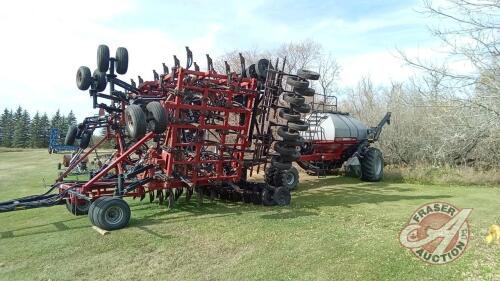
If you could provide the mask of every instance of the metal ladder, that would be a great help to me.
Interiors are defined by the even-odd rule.
[[[305,141],[322,140],[326,140],[324,128],[320,127],[321,122],[327,118],[329,117],[325,115],[320,114],[323,112],[316,111],[314,112],[313,112],[307,117],[306,121],[309,125],[309,129],[304,136]]]

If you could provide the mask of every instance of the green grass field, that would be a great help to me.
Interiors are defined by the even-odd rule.
[[[292,194],[292,205],[288,207],[268,207],[222,202],[206,202],[199,208],[194,201],[186,203],[183,196],[174,210],[155,204],[130,200],[132,219],[129,227],[103,236],[92,229],[86,216],[80,217],[73,216],[62,206],[6,213],[0,213],[0,280],[283,280],[500,280],[500,245],[486,245],[484,239],[488,226],[495,223],[500,224],[500,187],[429,186],[387,182],[367,183],[345,177],[329,177],[323,179],[311,178],[303,179],[298,191]],[[421,205],[433,201],[445,201],[460,207],[474,208],[470,220],[472,239],[466,252],[459,260],[447,265],[433,266],[423,263],[399,245],[398,235],[414,210]],[[56,176],[56,165],[62,155],[48,155],[45,150],[24,150],[13,153],[3,149],[0,153],[0,200],[44,192],[43,179],[49,185]]]

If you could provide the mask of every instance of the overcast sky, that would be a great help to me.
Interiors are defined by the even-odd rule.
[[[190,46],[199,64],[205,68],[204,54],[209,53],[213,57],[234,49],[244,50],[249,48],[268,49],[275,48],[284,43],[306,39],[316,40],[341,63],[342,70],[339,82],[341,86],[353,85],[363,76],[370,76],[375,83],[387,83],[393,80],[402,80],[412,74],[412,69],[404,65],[396,56],[396,47],[406,51],[411,55],[431,54],[438,43],[428,32],[429,19],[416,12],[422,5],[421,1],[390,0],[318,1],[305,0],[297,1],[263,1],[259,0],[229,1],[141,1],[127,0],[113,1],[97,0],[75,1],[16,1],[3,2],[0,12],[0,35],[2,40],[0,56],[0,107],[14,108],[19,104],[33,113],[37,110],[51,114],[59,108],[66,114],[72,108],[79,119],[94,113],[88,93],[79,91],[75,84],[75,72],[80,65],[87,65],[93,70],[96,66],[96,49],[99,44],[108,44],[113,54],[116,47],[123,46],[128,48],[130,57],[129,72],[123,77],[127,80],[140,74],[144,79],[152,79],[152,69],[161,70],[161,62],[172,64],[172,53],[184,58],[184,46]]]

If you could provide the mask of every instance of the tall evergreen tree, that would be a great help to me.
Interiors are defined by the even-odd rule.
[[[30,128],[29,130],[30,122],[30,118],[28,113],[25,109],[24,112],[20,106],[16,111],[15,116],[15,121],[13,139],[13,147],[28,147],[30,144]]]
[[[25,109],[20,116],[21,117],[18,117],[14,126],[13,145],[15,147],[23,147],[21,148],[29,147],[30,143],[30,118],[28,113]]]
[[[20,141],[22,134],[22,125],[21,123],[23,110],[22,109],[20,105],[13,114],[12,121],[12,129],[13,127],[12,140],[11,147],[21,147]]]
[[[68,115],[67,117],[67,121],[68,125],[75,125],[77,124],[77,120],[75,115],[74,114],[72,110],[71,110]]]
[[[48,147],[49,129],[50,131],[51,124],[48,117],[46,113],[44,113],[40,119],[40,123],[41,141],[41,147]]]
[[[34,148],[38,148],[42,147],[42,140],[41,142],[42,132],[40,126],[40,116],[38,110],[31,121],[30,130],[30,137],[31,135],[30,143],[30,147]]]
[[[59,137],[60,139],[65,132],[65,117],[62,115],[61,114],[59,109],[58,109],[51,119],[51,128],[57,128],[59,132]]]
[[[12,143],[13,129],[13,116],[12,111],[11,111],[6,108],[5,108],[3,113],[0,118],[0,132],[1,138],[0,145],[6,147],[11,147]]]

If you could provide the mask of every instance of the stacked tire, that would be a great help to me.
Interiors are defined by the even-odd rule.
[[[304,144],[304,140],[300,133],[308,130],[309,125],[301,119],[301,114],[308,114],[311,110],[311,106],[306,103],[306,98],[314,96],[315,90],[309,87],[310,83],[309,80],[315,80],[319,79],[319,74],[311,71],[300,69],[295,76],[287,76],[286,83],[292,89],[284,93],[282,97],[287,106],[279,109],[278,114],[280,118],[286,121],[286,125],[278,127],[277,135],[282,139],[274,143],[274,149],[278,155],[273,156],[270,167],[266,171],[265,179],[270,186],[284,187],[289,191],[295,189],[299,181],[299,177],[297,169],[292,166],[292,162],[298,160],[300,156],[300,151],[298,148]]]

